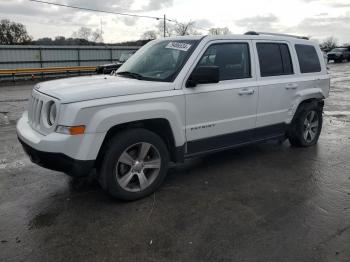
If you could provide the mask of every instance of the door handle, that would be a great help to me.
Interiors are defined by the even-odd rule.
[[[241,96],[244,95],[250,95],[254,94],[254,89],[241,89],[238,94]]]
[[[294,83],[290,83],[286,84],[285,88],[288,90],[293,90],[298,88],[298,84]]]

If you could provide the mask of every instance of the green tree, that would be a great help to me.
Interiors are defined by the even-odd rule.
[[[27,44],[31,42],[33,38],[29,36],[27,32],[26,28],[23,24],[14,22],[9,21],[11,20],[4,19],[0,21],[0,44],[7,45],[23,44]]]

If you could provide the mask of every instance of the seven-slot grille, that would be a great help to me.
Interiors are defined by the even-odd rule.
[[[41,118],[44,101],[36,94],[35,95],[33,91],[31,98],[30,99],[28,110],[28,115],[29,123],[32,127],[36,129],[40,129]]]

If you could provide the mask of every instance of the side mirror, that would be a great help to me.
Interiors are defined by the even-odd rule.
[[[217,83],[219,82],[219,67],[217,66],[199,66],[194,69],[194,70],[190,76],[186,84],[186,87],[194,87],[198,84],[202,84]]]

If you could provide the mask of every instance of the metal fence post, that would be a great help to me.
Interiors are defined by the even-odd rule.
[[[39,47],[39,56],[40,64],[40,68],[43,68],[43,64],[42,53],[42,49],[43,48]],[[44,78],[44,74],[42,71],[41,75],[42,79]]]
[[[80,55],[80,50],[81,49],[77,48],[77,52],[78,66],[81,66]],[[81,75],[80,69],[78,72],[79,75]]]
[[[77,48],[77,56],[78,60],[77,63],[78,61],[78,66],[82,65],[81,64],[80,55],[80,50],[81,49]]]

